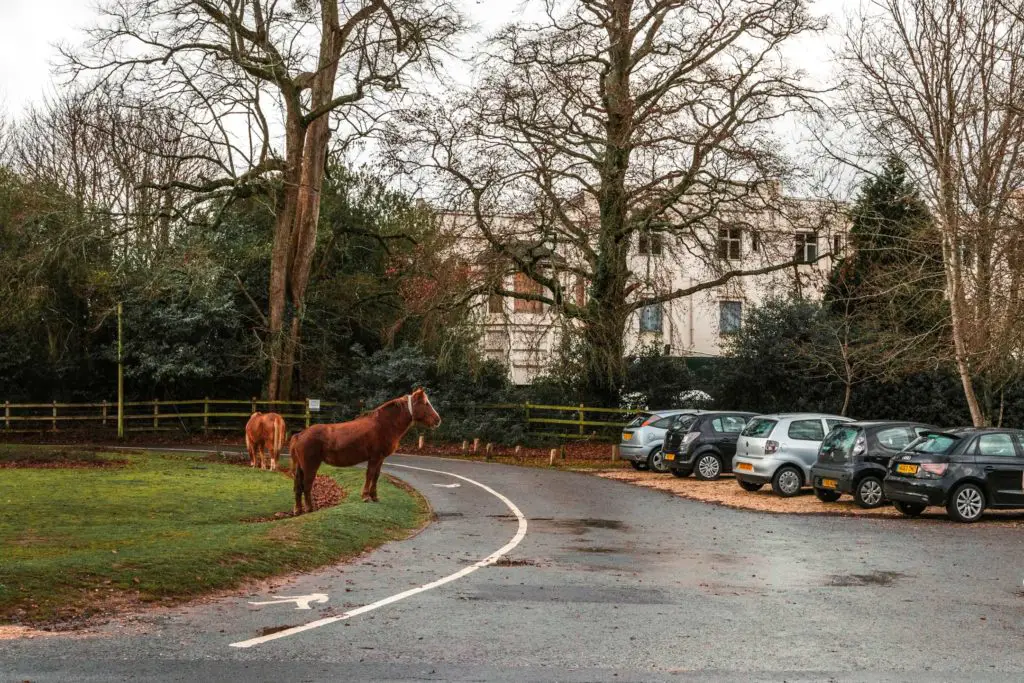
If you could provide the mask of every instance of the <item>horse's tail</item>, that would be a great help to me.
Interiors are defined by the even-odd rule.
[[[273,442],[273,446],[274,452],[279,454],[283,445],[285,434],[284,423],[283,418],[277,415],[274,421]]]
[[[298,432],[291,437],[289,444],[289,456],[291,460],[291,467],[294,481],[293,488],[296,495],[303,493],[303,475],[300,450],[297,443]]]

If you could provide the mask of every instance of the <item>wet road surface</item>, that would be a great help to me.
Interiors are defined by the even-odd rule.
[[[521,542],[496,563],[370,612],[245,648],[231,646],[333,616],[430,583],[472,566],[514,540],[521,523],[509,506],[491,492],[448,475],[395,467],[385,469],[420,489],[433,506],[437,520],[414,538],[385,546],[353,562],[286,581],[270,591],[150,613],[101,627],[95,636],[0,641],[0,681],[67,681],[543,680],[576,681],[729,680],[1020,680],[1024,669],[1024,534],[1013,528],[824,517],[785,516],[728,510],[582,474],[422,457],[393,457],[387,462],[454,472],[502,493],[529,521]],[[329,598],[300,611],[295,602],[253,606],[248,603],[319,593]]]

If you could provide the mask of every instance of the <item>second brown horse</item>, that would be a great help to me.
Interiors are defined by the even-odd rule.
[[[402,438],[414,422],[433,428],[442,422],[423,389],[419,388],[410,394],[388,401],[369,413],[344,423],[314,425],[293,436],[290,442],[289,450],[294,472],[295,514],[303,513],[302,499],[304,498],[307,512],[313,510],[311,492],[316,473],[321,463],[342,467],[367,462],[367,470],[362,495],[364,501],[377,501],[377,483],[384,459],[396,450]]]
[[[279,456],[286,434],[286,426],[283,417],[276,413],[263,413],[257,412],[252,414],[245,428],[245,440],[252,467],[276,471]]]

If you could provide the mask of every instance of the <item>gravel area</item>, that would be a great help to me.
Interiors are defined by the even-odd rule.
[[[806,514],[884,518],[903,518],[902,514],[889,505],[867,510],[856,505],[851,497],[845,496],[835,503],[823,503],[816,498],[811,489],[805,489],[798,495],[791,498],[783,498],[775,495],[768,484],[758,492],[747,492],[740,488],[733,477],[727,475],[717,481],[703,481],[692,477],[678,478],[671,475],[636,471],[617,470],[597,472],[598,476],[666,492],[688,499],[717,504],[736,509],[750,510],[781,514]],[[1017,527],[1024,527],[1024,511],[988,511],[978,524]],[[947,520],[944,509],[929,507],[919,520]]]

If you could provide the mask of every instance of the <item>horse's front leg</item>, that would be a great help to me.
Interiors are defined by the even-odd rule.
[[[383,458],[377,464],[374,470],[372,480],[370,484],[370,497],[373,502],[378,502],[377,487],[378,480],[380,475],[383,463]]]

